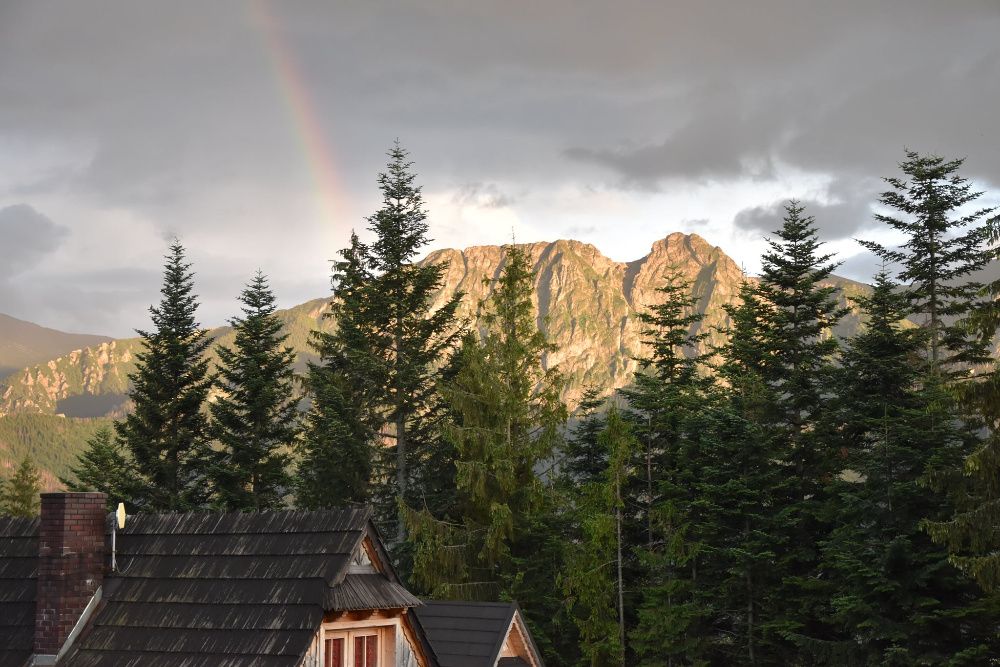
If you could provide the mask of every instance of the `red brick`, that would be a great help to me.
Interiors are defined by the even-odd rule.
[[[53,655],[58,652],[88,603],[103,581],[106,519],[104,494],[89,493],[42,493],[41,520],[39,534],[39,559],[35,635],[35,653]]]

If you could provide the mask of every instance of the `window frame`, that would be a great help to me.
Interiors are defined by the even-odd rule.
[[[355,667],[355,638],[375,636],[376,640],[376,667],[393,667],[387,664],[387,646],[389,641],[395,637],[394,626],[390,625],[384,626],[379,625],[353,628],[340,628],[332,627],[323,629],[320,645],[320,664],[326,666],[326,641],[332,639],[344,639],[343,663],[342,667]]]

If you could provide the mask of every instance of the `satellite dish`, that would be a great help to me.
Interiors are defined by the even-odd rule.
[[[117,524],[119,529],[124,529],[126,517],[126,513],[124,503],[120,502],[117,509],[116,514]]]

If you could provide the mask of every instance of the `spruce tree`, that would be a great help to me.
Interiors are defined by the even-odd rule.
[[[761,361],[764,378],[781,396],[778,419],[789,439],[789,443],[796,448],[794,473],[803,480],[802,496],[808,495],[818,476],[820,454],[808,440],[807,433],[816,423],[824,404],[824,390],[828,385],[838,344],[831,331],[847,311],[838,305],[835,286],[823,285],[837,266],[830,254],[822,254],[814,217],[803,215],[805,209],[795,201],[787,203],[782,226],[768,242],[770,249],[762,256],[763,267],[758,290],[759,296],[767,305],[767,319],[763,321],[764,346],[767,351],[766,361]]]
[[[952,494],[955,505],[954,515],[944,520],[927,520],[925,527],[934,540],[948,547],[954,563],[975,580],[988,594],[1000,595],[1000,531],[993,527],[1000,525],[1000,363],[994,360],[988,372],[980,373],[976,381],[962,383],[957,392],[964,412],[972,412],[983,425],[983,442],[964,460],[960,476],[952,475],[949,480],[958,492]],[[1000,278],[984,288],[984,299],[966,319],[965,324],[982,340],[994,340],[1000,327]],[[1000,228],[994,219],[991,231],[991,243],[995,245],[1000,238]]]
[[[786,442],[777,426],[778,398],[774,387],[764,378],[772,376],[769,327],[773,319],[773,310],[754,283],[742,281],[738,302],[724,306],[729,319],[725,343],[715,350],[718,358],[717,372],[725,387],[718,387],[709,408],[694,420],[694,429],[705,436],[704,463],[698,484],[710,511],[706,511],[706,529],[714,535],[707,540],[718,557],[717,580],[705,586],[706,593],[716,597],[724,631],[715,647],[727,662],[753,664],[781,664],[786,649],[773,630],[781,575],[772,565],[786,544],[779,531],[782,506],[776,493],[785,473],[779,462]]]
[[[383,363],[371,353],[369,346],[374,335],[374,318],[367,289],[372,277],[366,265],[367,247],[352,233],[350,246],[341,252],[341,259],[334,263],[333,285],[334,299],[324,317],[336,321],[335,332],[313,331],[310,343],[319,360],[309,363],[305,384],[312,405],[307,415],[295,480],[297,506],[312,509],[370,502],[374,460],[381,443],[379,436],[382,424],[378,410],[385,381]]]
[[[747,414],[741,396],[734,396],[734,389],[718,387],[709,394],[702,409],[692,415],[687,426],[690,433],[687,457],[695,462],[690,507],[692,541],[702,546],[692,587],[693,607],[703,613],[701,628],[706,640],[699,653],[712,664],[783,664],[784,658],[776,648],[771,629],[775,597],[780,579],[773,569],[780,547],[774,529],[775,489],[780,486],[782,470],[775,464],[767,433],[755,420],[752,412]]]
[[[644,524],[644,541],[649,548],[655,540],[653,532],[653,509],[662,497],[663,487],[670,484],[668,477],[673,467],[673,458],[680,445],[680,427],[686,411],[696,405],[698,393],[710,384],[703,372],[708,357],[697,349],[708,335],[699,328],[704,315],[698,309],[691,282],[684,279],[675,269],[671,269],[658,291],[662,301],[638,316],[644,326],[643,335],[651,354],[637,359],[640,369],[635,375],[633,383],[621,392],[628,402],[628,418],[634,423],[634,432],[640,443],[639,453],[641,471],[636,477],[632,492],[640,508],[639,523]]]
[[[776,523],[772,529],[779,549],[775,563],[785,582],[775,600],[779,606],[772,621],[773,631],[790,642],[787,648],[791,653],[804,643],[823,641],[828,634],[820,609],[827,596],[826,583],[817,567],[819,560],[818,541],[827,529],[824,516],[826,483],[838,468],[838,462],[821,426],[824,419],[839,345],[831,331],[847,311],[839,306],[833,286],[823,284],[837,266],[831,255],[822,253],[814,218],[804,215],[804,208],[795,201],[786,204],[783,222],[764,255],[758,293],[767,306],[767,316],[762,322],[762,340],[766,354],[761,373],[770,404],[764,407],[769,424],[765,432],[774,439],[775,464],[785,469],[777,493]]]
[[[952,160],[907,150],[906,159],[899,165],[904,177],[885,178],[891,189],[882,193],[879,202],[893,213],[875,215],[877,219],[905,236],[906,242],[896,250],[874,242],[862,241],[865,246],[889,263],[900,266],[897,281],[906,285],[910,315],[929,331],[929,357],[934,371],[963,372],[968,366],[985,363],[989,358],[989,340],[971,335],[962,321],[978,302],[983,285],[972,279],[974,273],[984,268],[996,255],[989,247],[993,208],[967,209],[984,193],[974,191],[971,182],[957,174],[964,160]]]
[[[691,283],[672,270],[659,290],[663,301],[641,315],[650,356],[642,358],[633,385],[621,391],[630,405],[628,415],[639,443],[635,463],[638,471],[629,490],[632,520],[627,532],[638,558],[627,566],[642,592],[637,605],[637,622],[630,634],[632,646],[645,665],[671,661],[673,657],[697,654],[699,615],[691,588],[696,571],[699,546],[691,537],[690,490],[697,461],[688,457],[686,423],[691,414],[700,408],[711,381],[704,373],[708,357],[698,349],[706,334],[699,329],[703,315],[699,312]]]
[[[0,498],[0,513],[18,517],[30,517],[37,516],[39,512],[41,483],[38,471],[31,459],[26,456],[20,463],[3,490],[3,494]]]
[[[321,358],[338,360],[343,405],[356,405],[379,444],[370,457],[374,466],[371,493],[380,522],[399,548],[406,539],[402,508],[435,501],[427,491],[440,488],[449,468],[442,456],[439,424],[442,413],[437,385],[446,362],[462,335],[455,315],[462,294],[455,294],[440,307],[433,310],[431,300],[442,289],[445,266],[414,263],[430,240],[422,194],[406,152],[397,142],[390,151],[386,170],[377,176],[383,206],[368,218],[368,228],[375,238],[369,245],[354,240],[335,267],[332,315],[338,322],[338,329],[328,338],[317,339]],[[358,450],[372,443],[365,428],[363,442],[342,443]]]
[[[95,491],[106,493],[109,510],[115,509],[119,502],[130,500],[135,494],[132,484],[134,479],[134,473],[128,452],[110,428],[102,427],[88,440],[86,450],[79,456],[76,467],[70,466],[71,477],[59,478],[70,491],[81,492]]]
[[[608,452],[600,441],[600,435],[606,428],[606,416],[603,411],[608,401],[607,397],[602,397],[600,391],[594,387],[590,387],[585,390],[574,416],[575,423],[565,441],[561,452],[560,465],[560,481],[567,489],[601,481],[605,474],[608,463]]]
[[[957,351],[950,350],[958,364],[952,385],[967,419],[982,425],[983,441],[966,459],[960,469],[933,481],[937,487],[950,489],[955,505],[954,515],[945,520],[928,519],[926,527],[933,539],[949,548],[955,563],[989,593],[1000,594],[1000,531],[991,528],[1000,524],[1000,395],[1000,368],[995,359],[985,360],[961,349],[967,344],[974,353],[991,350],[1000,326],[1000,278],[978,289],[971,272],[985,261],[995,262],[1000,254],[1000,216],[992,215],[996,209],[983,209],[964,215],[948,206],[951,200],[969,203],[980,196],[956,172],[962,161],[946,161],[933,157],[919,158],[934,167],[919,175],[927,184],[924,189],[935,194],[934,198],[925,195],[926,202],[917,216],[917,223],[927,219],[926,226],[944,227],[948,230],[939,243],[947,243],[949,248],[966,248],[966,253],[950,255],[951,263],[939,262],[952,278],[945,296],[952,300],[948,304],[957,317],[946,321],[954,335],[945,339],[954,346],[955,340],[962,344]],[[912,231],[911,245],[919,248],[919,241],[913,237],[922,231],[918,227]],[[930,201],[940,203],[935,216],[929,215]],[[972,366],[972,373],[966,376],[964,366]],[[970,228],[963,235],[956,233],[959,228]],[[931,283],[931,276],[923,278],[925,283]]]
[[[922,353],[933,330],[904,326],[909,296],[883,273],[878,276],[871,297],[857,299],[867,319],[864,330],[849,341],[839,371],[836,430],[848,475],[838,477],[834,485],[835,528],[823,544],[822,570],[831,578],[830,622],[838,635],[817,648],[816,659],[829,664],[971,664],[989,654],[998,617],[988,611],[974,585],[949,563],[946,549],[933,543],[920,527],[924,520],[943,520],[953,512],[948,494],[927,488],[926,477],[937,469],[953,469],[969,446],[970,435],[951,415],[953,403]]]
[[[580,531],[579,539],[568,547],[567,561],[561,582],[579,629],[583,656],[592,667],[625,666],[625,597],[624,558],[628,549],[623,529],[627,483],[630,476],[635,474],[634,453],[638,444],[616,406],[612,404],[597,439],[607,462],[599,477],[582,484],[575,495],[574,516]],[[584,428],[592,424],[591,417]]]
[[[510,582],[517,577],[516,560],[524,555],[524,530],[544,508],[548,489],[535,472],[538,465],[552,457],[567,415],[559,397],[562,379],[556,369],[542,367],[542,355],[554,349],[537,326],[532,303],[534,275],[522,249],[508,245],[505,264],[490,297],[482,304],[483,340],[475,332],[466,333],[456,361],[458,369],[452,381],[441,388],[451,415],[443,429],[456,454],[457,504],[448,515],[435,515],[421,504],[407,515],[415,544],[414,578],[437,597],[494,600],[510,592]]]
[[[236,336],[232,348],[218,347],[220,386],[224,393],[210,405],[211,433],[218,446],[212,453],[211,477],[214,489],[214,502],[228,511],[258,511],[283,507],[291,486],[290,453],[295,444],[299,430],[297,400],[294,384],[294,352],[285,345],[288,335],[282,335],[283,324],[275,314],[275,298],[264,275],[259,270],[240,295],[243,315],[229,320]]]
[[[955,510],[951,517],[936,520],[929,517],[925,524],[925,528],[936,542],[946,546],[950,553],[952,562],[981,586],[984,591],[994,596],[1000,594],[1000,530],[995,529],[1000,523],[1000,435],[994,422],[986,439],[978,449],[968,456],[963,465],[964,481],[964,493],[955,500]]]
[[[134,464],[134,496],[130,499],[134,507],[143,511],[183,511],[205,506],[209,490],[206,480],[208,440],[207,419],[203,406],[213,382],[205,354],[211,342],[196,320],[197,299],[193,292],[193,276],[182,245],[176,239],[170,246],[166,259],[160,305],[150,307],[154,330],[138,332],[145,348],[137,354],[137,369],[129,376],[132,386],[129,395],[134,405],[134,411],[115,425],[117,435],[126,447]]]

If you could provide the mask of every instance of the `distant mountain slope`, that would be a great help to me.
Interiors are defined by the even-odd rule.
[[[0,313],[0,380],[17,370],[59,357],[72,351],[95,345],[111,340],[107,337],[94,335],[67,333],[44,327]]]
[[[128,375],[135,369],[136,354],[141,348],[141,338],[129,338],[109,341],[15,372],[0,385],[0,415],[21,413],[62,414],[71,417],[91,417],[120,413],[128,390]],[[300,353],[298,368],[303,371],[308,354],[308,334],[315,328],[330,326],[320,316],[328,308],[326,299],[317,299],[278,313],[289,336],[288,344]],[[209,332],[219,344],[230,345],[234,335],[230,327],[218,327]]]
[[[706,317],[700,328],[709,334],[705,345],[723,342],[717,330],[728,321],[722,306],[736,299],[743,274],[733,259],[698,236],[675,233],[654,244],[647,256],[629,263],[614,262],[600,253],[594,246],[571,240],[522,245],[531,257],[536,274],[536,304],[539,321],[560,349],[543,360],[546,365],[558,365],[568,380],[564,398],[572,408],[590,385],[608,391],[627,383],[638,366],[635,357],[643,354],[642,326],[636,315],[662,299],[657,289],[673,266],[692,282],[693,293]],[[121,412],[127,389],[127,376],[134,368],[139,339],[124,339],[100,344],[17,372],[0,385],[0,413],[64,414],[71,417],[91,417]],[[439,305],[458,289],[466,293],[460,314],[474,320],[478,303],[489,294],[506,258],[502,246],[479,246],[461,250],[446,249],[432,252],[423,263],[448,263],[444,286],[434,300]],[[280,312],[301,369],[311,357],[307,342],[310,330],[334,325],[321,316],[328,310],[327,299],[320,298]],[[841,300],[865,290],[866,286],[839,277],[831,282],[841,290]],[[848,316],[835,333],[843,336],[858,328],[857,316]],[[232,331],[223,326],[210,332],[223,344],[231,342]]]
[[[55,490],[61,487],[58,478],[69,474],[69,468],[77,463],[78,455],[84,448],[87,441],[103,426],[111,426],[111,419],[69,419],[53,415],[24,413],[0,416],[0,478],[9,478],[25,456],[30,456],[40,471],[43,490]]]

